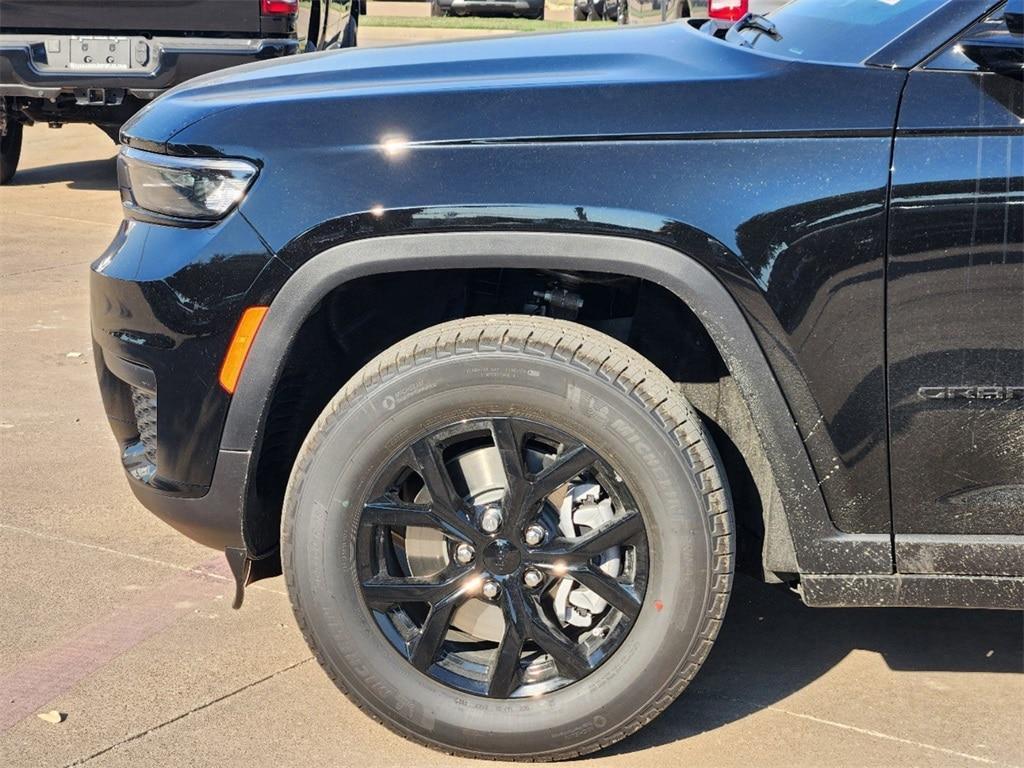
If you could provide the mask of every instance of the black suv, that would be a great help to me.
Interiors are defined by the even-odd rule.
[[[120,126],[146,103],[176,85],[198,75],[249,62],[265,60],[304,51],[355,45],[359,10],[353,13],[353,0],[174,0],[122,0],[106,6],[93,0],[0,0],[0,185],[9,182],[18,169],[24,125],[40,121],[56,128],[68,122],[95,123],[116,141]]]
[[[109,249],[92,267],[92,327],[102,395],[132,489],[145,506],[185,534],[227,553],[241,598],[245,584],[284,571],[300,628],[331,678],[368,713],[409,738],[455,753],[536,760],[569,757],[608,745],[648,723],[693,680],[716,638],[737,567],[793,589],[810,606],[962,606],[1020,609],[1024,599],[1024,120],[1022,0],[797,0],[767,17],[745,16],[722,37],[683,24],[332,53],[248,66],[180,86],[125,125],[119,176],[126,219]]]

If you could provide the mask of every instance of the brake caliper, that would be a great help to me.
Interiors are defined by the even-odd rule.
[[[581,483],[572,486],[562,501],[559,511],[559,528],[563,536],[570,539],[577,538],[611,520],[614,514],[611,499],[602,497],[602,488],[596,483]],[[564,624],[582,627],[590,627],[607,606],[607,602],[590,589],[567,577],[561,580],[556,589],[554,599],[555,613]],[[616,579],[621,573],[621,547],[615,546],[604,551],[595,560],[604,573]]]

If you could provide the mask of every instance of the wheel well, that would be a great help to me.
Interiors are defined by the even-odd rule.
[[[723,460],[733,496],[739,534],[738,566],[761,574],[765,514],[779,497],[750,415],[721,356],[701,322],[683,301],[662,287],[639,278],[591,272],[488,268],[389,273],[363,277],[344,283],[326,295],[308,315],[289,350],[269,408],[242,527],[249,551],[274,556],[277,550],[282,503],[290,472],[299,448],[314,420],[337,391],[364,365],[389,346],[426,327],[453,319],[496,313],[542,314],[566,318],[611,335],[641,353],[677,383],[707,422]]]

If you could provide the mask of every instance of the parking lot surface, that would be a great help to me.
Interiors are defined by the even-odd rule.
[[[337,691],[311,658],[293,620],[281,578],[263,582],[249,589],[243,610],[231,611],[228,573],[219,554],[191,543],[149,515],[133,499],[118,466],[116,450],[99,403],[88,326],[88,265],[108,244],[120,219],[112,143],[95,127],[70,126],[58,131],[36,126],[26,132],[22,169],[11,186],[0,189],[0,762],[7,768],[79,765],[99,766],[435,766],[474,765],[409,744],[368,719]],[[787,592],[739,579],[721,637],[691,688],[654,723],[617,747],[576,764],[612,766],[1024,766],[1024,686],[1021,615],[1010,612],[919,610],[811,610]],[[68,715],[57,724],[36,716],[52,709]]]

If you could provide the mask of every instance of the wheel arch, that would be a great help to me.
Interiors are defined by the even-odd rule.
[[[403,234],[357,240],[330,247],[307,261],[290,277],[274,299],[247,359],[245,370],[229,409],[221,444],[222,451],[251,453],[248,485],[252,482],[268,413],[289,351],[305,321],[327,294],[355,279],[390,273],[469,268],[570,269],[633,277],[661,286],[689,309],[703,325],[729,371],[756,432],[775,491],[764,503],[766,544],[783,565],[796,572],[856,572],[872,569],[856,562],[858,548],[849,546],[852,535],[840,533],[832,524],[807,453],[779,384],[738,304],[711,271],[691,257],[665,245],[627,237],[589,234],[507,231]],[[247,523],[243,504],[243,531]]]

